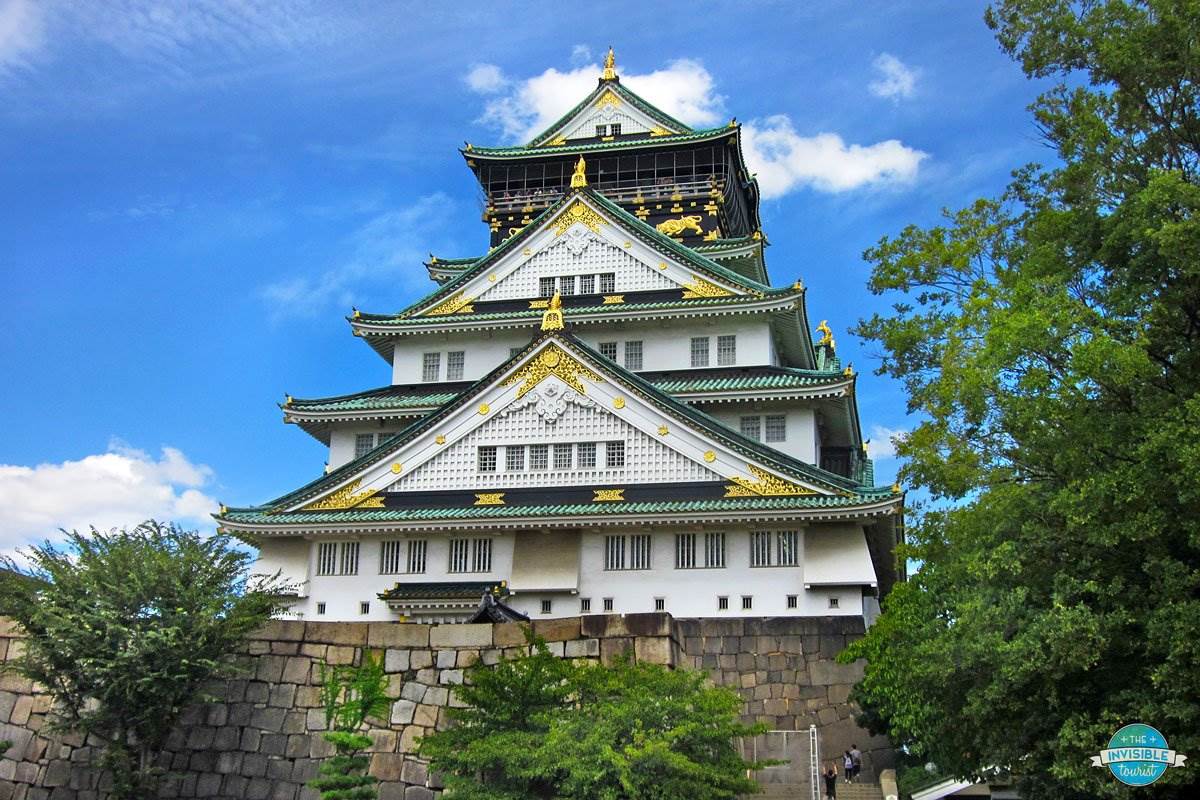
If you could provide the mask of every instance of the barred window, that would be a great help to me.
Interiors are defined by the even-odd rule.
[[[323,542],[318,544],[317,561],[316,575],[332,575],[336,574],[337,568],[337,543],[331,542]]]
[[[566,296],[575,294],[576,277],[572,275],[573,276],[562,276],[559,280],[559,288],[561,295]]]
[[[596,466],[596,443],[592,442],[582,442],[577,445],[578,449],[578,468],[583,469],[594,469]]]
[[[612,597],[603,598],[603,610],[606,612],[612,612],[614,609],[614,601]]]
[[[717,338],[717,364],[721,366],[733,365],[737,362],[736,353],[736,335],[719,335]]]
[[[789,609],[794,609],[798,608],[798,595],[786,595],[786,607]]]
[[[602,137],[607,135],[607,125],[595,125],[595,135],[598,137]]]
[[[556,282],[554,277],[544,277],[539,279],[539,295],[542,297],[552,297],[555,292],[555,286]]]
[[[580,598],[580,609],[581,613],[590,613],[591,609],[591,598],[585,598]]]
[[[598,276],[599,280],[599,292],[603,294],[611,293],[615,291],[615,273],[603,273]]]
[[[479,446],[477,454],[477,468],[479,472],[495,472],[497,469],[497,446]]]
[[[799,562],[799,537],[797,531],[784,531],[776,533],[776,566],[797,566]]]
[[[472,540],[472,572],[490,572],[492,560],[492,540],[489,538],[476,538]]]
[[[324,615],[326,612],[326,602],[318,602],[316,605],[316,613],[319,615]]]
[[[691,367],[707,367],[709,364],[709,337],[692,337],[690,343]]]
[[[365,615],[370,614],[370,605],[369,601],[360,601],[359,608],[360,606],[360,614]]]
[[[517,445],[510,445],[505,447],[505,470],[508,472],[517,472],[524,471],[525,467],[525,447]]]
[[[625,569],[625,552],[626,536],[605,536],[605,555],[604,570],[609,571],[621,570]],[[611,610],[610,599],[606,599],[606,610]]]
[[[420,574],[426,572],[427,540],[409,540],[407,544],[407,573]]]
[[[739,429],[741,434],[755,441],[761,441],[761,418],[758,416],[742,416],[739,422]]]
[[[606,443],[605,452],[606,468],[619,468],[625,466],[625,441],[610,441]]]
[[[354,457],[357,459],[363,456],[372,450],[375,444],[375,435],[370,433],[358,434],[355,437]]]
[[[643,367],[643,342],[639,340],[635,341],[626,341],[624,348],[624,365],[626,369],[633,371],[641,370]]]
[[[725,568],[725,534],[722,532],[710,532],[705,534],[705,561],[704,566],[707,568]]]
[[[530,461],[530,469],[533,471],[546,471],[548,468],[548,456],[549,446],[544,444],[531,445],[529,449]]]
[[[772,549],[771,545],[772,535],[768,532],[755,531],[750,533],[750,567],[766,567],[772,565]]]
[[[643,535],[634,535],[630,537],[630,569],[635,570],[647,570],[651,568],[651,537],[648,533]]]
[[[654,598],[655,611],[665,611],[665,598],[659,597]]]
[[[617,342],[603,342],[599,344],[599,351],[601,355],[615,362],[617,358]]]
[[[833,609],[839,608],[839,598],[835,597],[830,597],[828,600],[828,608]]]
[[[541,614],[552,614],[552,599],[543,599],[541,602]]]
[[[726,596],[720,596],[716,599],[718,600],[717,606],[719,610],[728,610],[729,604],[729,598]]]
[[[693,569],[696,565],[695,553],[696,539],[695,534],[689,533],[675,535],[675,569]]]
[[[452,351],[447,353],[447,373],[446,380],[451,381],[462,380],[464,375],[465,355],[465,351]]]
[[[768,442],[781,442],[786,441],[786,415],[769,415],[765,417],[765,440]]]
[[[424,353],[423,357],[422,378],[423,382],[438,382],[440,374],[440,353]]]
[[[622,123],[612,123],[611,126],[611,136],[617,136],[621,134]]]
[[[742,610],[751,610],[753,606],[753,596],[742,596]]]
[[[595,275],[579,275],[579,294],[595,294]]]
[[[782,531],[778,532],[751,532],[751,567],[790,566],[797,566],[799,562],[799,533],[795,531]]]
[[[470,540],[466,539],[450,539],[448,572],[453,573],[462,573],[467,571]]]
[[[399,540],[385,540],[381,542],[379,569],[379,574],[397,574],[403,572],[401,556],[403,541]]]
[[[553,446],[554,462],[554,469],[559,470],[568,470],[572,468],[572,444],[556,444]]]
[[[346,575],[356,575],[358,572],[359,546],[359,542],[342,542],[340,547],[339,570],[339,574]]]

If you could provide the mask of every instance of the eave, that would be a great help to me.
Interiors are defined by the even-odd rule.
[[[685,133],[653,136],[621,138],[610,141],[572,140],[560,145],[501,147],[492,148],[469,145],[459,150],[465,159],[483,161],[503,161],[526,160],[533,158],[584,155],[591,153],[618,150],[641,150],[681,144],[700,144],[719,139],[732,133],[739,127],[735,124]]]

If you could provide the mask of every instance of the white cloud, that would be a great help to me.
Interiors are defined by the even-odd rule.
[[[788,115],[776,115],[744,125],[743,146],[748,168],[757,175],[762,195],[766,199],[778,197],[798,188],[810,187],[820,191],[835,193],[871,186],[912,182],[916,178],[919,164],[929,155],[893,139],[869,145],[847,144],[839,134],[826,132],[804,137],[797,133]]]
[[[33,56],[43,47],[45,40],[44,7],[30,0],[0,0],[0,76],[13,69],[29,67]]]
[[[570,60],[572,64],[577,66],[591,63],[593,58],[591,48],[585,44],[575,44],[572,49]]]
[[[870,440],[868,444],[868,454],[870,458],[877,461],[881,460],[892,459],[896,457],[895,445],[907,435],[908,431],[900,428],[890,428],[879,425],[873,425],[870,432]]]
[[[213,479],[213,471],[206,465],[194,463],[176,448],[163,447],[159,458],[114,439],[105,453],[89,455],[79,460],[29,466],[0,464],[0,552],[12,552],[15,548],[54,537],[59,528],[86,530],[90,525],[100,529],[135,525],[151,518],[200,527],[212,527],[209,515],[217,510],[219,504],[204,491]]]
[[[550,68],[532,78],[521,80],[506,79],[501,87],[475,90],[479,93],[500,94],[487,102],[480,121],[496,126],[513,141],[526,141],[541,132],[570,109],[595,88],[601,69],[598,64],[587,64],[565,72]],[[669,63],[665,68],[644,74],[621,72],[621,81],[652,104],[689,125],[711,125],[721,119],[724,98],[714,93],[714,79],[700,62],[690,59],[679,59]],[[484,65],[477,65],[466,78],[471,86],[471,76]],[[502,74],[498,67],[494,74]]]
[[[498,92],[506,85],[507,81],[500,68],[493,64],[483,63],[474,65],[468,73],[465,80],[469,88],[477,93],[488,94]]]
[[[350,235],[350,257],[316,274],[298,276],[266,286],[261,292],[274,319],[314,316],[333,305],[348,310],[369,286],[388,285],[395,293],[389,296],[397,298],[418,270],[424,275],[420,265],[428,249],[441,247],[436,238],[447,220],[456,220],[458,211],[446,194],[437,193],[421,198],[412,205],[377,213]]]
[[[911,97],[914,93],[919,71],[906,65],[894,56],[888,53],[882,53],[873,62],[873,66],[878,74],[878,78],[870,83],[868,88],[876,96],[896,100]]]

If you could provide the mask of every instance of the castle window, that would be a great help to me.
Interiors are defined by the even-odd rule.
[[[479,446],[477,454],[477,468],[479,472],[495,472],[497,468],[497,446]]]
[[[324,615],[326,612],[326,602],[318,602],[316,605],[316,615]]]
[[[694,568],[696,563],[695,554],[696,539],[695,534],[689,533],[675,535],[675,569],[690,569]]]
[[[798,596],[793,594],[794,595],[786,595],[786,607],[789,609],[794,609],[798,608]]]
[[[360,615],[366,615],[370,613],[370,605],[369,601],[360,601]]]
[[[451,381],[462,380],[464,375],[465,355],[465,351],[452,351],[447,353],[447,373],[446,380]]]
[[[614,609],[614,601],[612,597],[603,598],[603,610],[606,612],[612,612]]]
[[[555,292],[555,278],[551,277],[544,277],[539,279],[539,296],[548,298],[553,296]]]
[[[781,442],[786,441],[786,415],[769,415],[765,417],[765,438],[767,442]]]
[[[574,295],[575,293],[576,277],[572,275],[573,276],[564,276],[559,279],[559,288],[560,292],[563,296]]]
[[[705,534],[705,568],[725,568],[725,534],[722,532],[710,532]]]
[[[399,540],[383,540],[381,544],[380,553],[379,574],[397,574],[403,572],[401,556],[403,541]]]
[[[742,596],[741,600],[742,602],[742,610],[752,610],[753,598],[752,596]]]
[[[358,572],[359,546],[359,542],[342,542],[340,548],[340,574],[345,575],[356,575]]]
[[[630,569],[635,570],[647,570],[651,568],[651,536],[647,534],[643,535],[634,535],[630,537]]]
[[[360,458],[372,450],[375,445],[375,435],[370,433],[364,434],[356,434],[355,439],[354,458]]]
[[[717,364],[721,366],[735,365],[737,360],[736,353],[736,335],[721,335],[717,337]]]
[[[440,375],[440,353],[423,353],[422,378],[423,382],[438,382]]]
[[[742,416],[739,421],[739,430],[742,435],[755,441],[761,441],[761,418],[758,416]]]
[[[691,367],[705,367],[709,366],[709,337],[693,337],[690,341],[690,353],[691,359],[690,363]]]
[[[505,472],[517,472],[524,471],[525,467],[525,446],[511,445],[505,447]]]
[[[604,569],[607,571],[615,571],[625,569],[625,553],[626,537],[622,536],[605,536],[605,556]],[[606,610],[611,610],[607,605],[607,598],[606,601]]]
[[[599,344],[599,351],[601,355],[615,362],[617,358],[617,342],[603,342]]]
[[[472,540],[472,572],[487,572],[491,571],[492,550],[492,540],[489,538],[477,538]]]
[[[603,137],[607,135],[608,125],[595,125],[595,135],[598,137]]]
[[[751,541],[750,567],[797,566],[799,562],[799,535],[798,531],[760,532],[750,533]]]
[[[585,295],[587,294],[595,294],[595,275],[581,275],[579,278],[579,293]]]
[[[617,136],[621,134],[621,130],[622,126],[621,123],[613,123],[610,128],[612,136]]]
[[[552,613],[552,599],[543,599],[541,602],[541,614],[548,614]]]
[[[797,566],[799,562],[799,535],[797,531],[784,531],[776,533],[776,542],[777,566]]]
[[[717,599],[717,609],[723,611],[728,610],[729,606],[729,598],[726,596],[719,596]]]
[[[839,608],[839,598],[835,597],[830,597],[828,603],[828,607],[831,609],[835,609]]]
[[[625,466],[625,441],[610,441],[606,443],[605,450],[606,468],[620,468]]]
[[[578,444],[578,469],[594,469],[596,466],[596,443],[592,442],[582,442]]]
[[[624,347],[625,368],[632,371],[642,370],[643,366],[643,342],[639,340],[635,341],[626,341]]]
[[[615,273],[603,273],[599,275],[599,293],[604,294],[608,294],[615,291]]]
[[[572,468],[572,444],[556,444],[553,446],[554,462],[554,470],[568,470]]]
[[[591,598],[580,598],[580,609],[581,613],[591,613]]]
[[[420,574],[426,572],[426,564],[427,544],[427,540],[409,540],[407,544],[407,572],[411,574]]]
[[[654,603],[655,611],[660,611],[660,612],[665,610],[665,598],[658,597],[654,599]]]
[[[548,468],[548,456],[549,446],[544,444],[530,445],[530,469],[534,471],[546,471]]]
[[[476,538],[474,539],[451,539],[448,569],[449,573],[486,572],[491,571],[491,538]]]
[[[317,559],[317,575],[356,575],[358,570],[359,542],[322,542],[318,544]]]

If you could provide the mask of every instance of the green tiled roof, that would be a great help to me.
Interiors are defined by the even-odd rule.
[[[447,581],[445,582],[396,582],[392,588],[379,594],[380,599],[391,600],[414,599],[470,599],[478,601],[484,592],[500,591],[503,587],[494,581]]]
[[[648,147],[705,141],[733,133],[737,127],[722,126],[717,128],[704,129],[683,133],[641,138],[622,138],[609,141],[569,141],[561,145],[550,145],[534,146],[526,145],[494,148],[473,146],[470,150],[463,150],[464,155],[468,157],[515,159],[546,155],[566,155],[585,154],[591,152]]]
[[[340,511],[273,513],[255,509],[229,510],[218,519],[247,524],[266,523],[275,526],[335,523],[404,522],[566,516],[710,513],[714,512],[849,508],[888,498],[893,494],[889,488],[862,490],[854,497],[809,495],[799,496],[757,496],[703,500],[646,502],[611,502],[524,506],[475,506],[443,508],[382,509],[355,509]]]
[[[719,252],[738,248],[745,245],[761,241],[750,236],[725,238],[705,242],[692,246],[693,250],[700,253]],[[426,262],[425,265],[446,270],[459,270],[467,268],[485,256],[476,256],[461,258],[447,258],[437,257]]]
[[[622,84],[618,78],[608,79],[601,78],[596,88],[565,114],[532,139],[529,145],[534,146],[549,138],[564,125],[594,101],[607,90],[611,90],[624,101],[628,102],[657,121],[677,131],[692,132],[691,128],[652,105]]]

